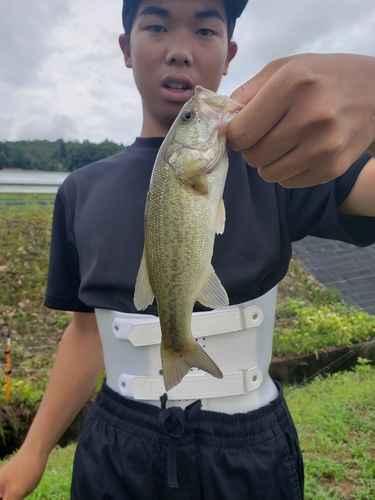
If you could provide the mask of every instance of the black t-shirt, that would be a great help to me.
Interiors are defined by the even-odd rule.
[[[137,311],[133,304],[134,287],[143,248],[143,228],[145,201],[155,157],[162,142],[162,138],[138,138],[133,145],[126,148],[123,152],[80,169],[69,175],[59,190],[55,202],[48,283],[45,301],[46,306],[57,309],[90,312],[96,307],[133,313]],[[371,156],[363,154],[342,177],[327,184],[309,188],[286,190],[279,185],[263,182],[256,170],[246,165],[241,154],[228,150],[230,162],[224,193],[226,212],[226,225],[224,234],[216,237],[212,263],[228,294],[231,304],[247,301],[265,293],[280,281],[287,271],[291,254],[291,242],[309,235],[335,239],[359,245],[375,243],[375,218],[344,216],[337,213],[337,208],[348,195],[361,169]],[[143,312],[157,315],[155,303]],[[205,310],[203,306],[196,304],[196,310]]]

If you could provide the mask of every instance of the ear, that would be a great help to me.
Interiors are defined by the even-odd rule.
[[[127,41],[126,35],[122,34],[119,37],[119,44],[122,52],[123,52],[125,64],[127,68],[132,68],[132,61],[130,49],[130,45]]]
[[[227,75],[229,66],[229,64],[235,56],[237,52],[238,48],[238,46],[236,42],[232,41],[229,43],[228,54],[227,52],[227,57],[224,68],[223,73],[224,76]]]

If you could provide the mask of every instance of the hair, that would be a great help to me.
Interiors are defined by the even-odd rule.
[[[126,41],[129,46],[130,42],[130,35],[134,20],[137,9],[138,8],[139,0],[136,1],[128,2],[126,3],[130,4],[127,9],[123,8],[123,26],[124,28]],[[227,13],[227,19],[228,39],[228,43],[231,41],[234,31],[236,23],[236,19],[229,16],[228,9],[226,9]]]

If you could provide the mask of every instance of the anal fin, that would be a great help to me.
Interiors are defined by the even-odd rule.
[[[211,265],[205,282],[197,298],[200,303],[205,306],[213,309],[227,306],[229,304],[229,300],[226,292],[220,280]]]
[[[218,206],[215,223],[215,233],[218,234],[222,234],[224,233],[226,217],[225,207],[223,199],[221,199]]]

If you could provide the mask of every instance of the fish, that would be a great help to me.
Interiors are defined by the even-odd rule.
[[[225,212],[223,194],[228,168],[228,157],[226,148],[228,124],[243,105],[201,86],[197,86],[192,97],[185,103],[172,125],[159,150],[153,168],[146,200],[144,223],[144,246],[135,286],[134,303],[137,310],[143,310],[156,299],[162,337],[160,348],[164,384],[167,392],[179,383],[192,367],[196,367],[217,378],[223,378],[222,371],[194,338],[191,332],[191,318],[195,301],[211,309],[226,307],[229,302],[227,293],[215,272],[211,263],[213,253],[215,234],[223,234],[225,226]]]

